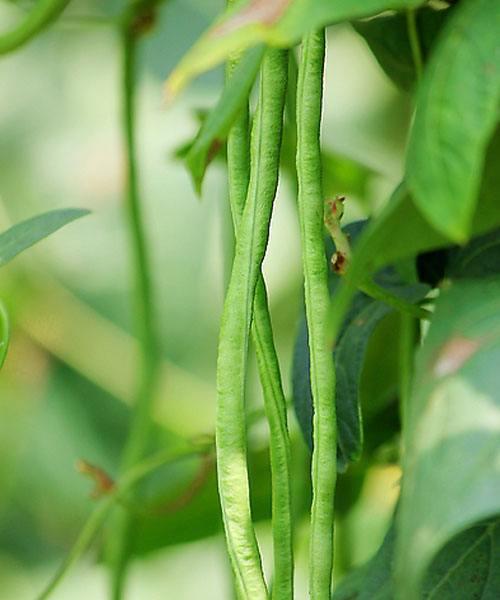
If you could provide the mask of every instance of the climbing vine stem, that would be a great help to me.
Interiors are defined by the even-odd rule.
[[[110,491],[101,499],[88,518],[71,549],[57,571],[37,599],[42,600],[49,598],[71,568],[83,555],[100,529],[113,506],[123,500],[124,496],[132,490],[137,483],[159,468],[171,462],[192,456],[208,454],[213,450],[213,443],[208,441],[199,443],[183,443],[159,452],[141,461],[124,473],[118,482],[114,483]]]
[[[32,8],[20,23],[20,24],[9,31],[0,35],[0,55],[9,53],[18,49],[28,42],[44,29],[50,25],[63,11],[69,3],[70,0],[37,0]]]
[[[122,81],[122,92],[123,104],[122,111],[126,174],[124,209],[130,232],[130,246],[135,293],[134,298],[134,312],[140,345],[140,362],[138,387],[130,431],[122,459],[122,469],[126,471],[139,461],[146,451],[151,424],[150,412],[157,381],[159,358],[159,348],[155,330],[152,290],[142,212],[140,204],[136,150],[136,72],[138,39],[145,29],[151,25],[151,15],[147,3],[143,3],[147,12],[136,11],[136,7],[132,4],[123,21],[121,36],[123,52]],[[122,598],[125,579],[130,533],[134,518],[124,509],[118,508],[111,525],[107,548],[109,561],[112,571],[112,597],[117,600]]]
[[[322,184],[320,144],[320,130],[325,52],[325,35],[324,30],[307,35],[303,41],[299,66],[297,96],[297,155],[298,201],[302,246],[306,313],[309,339],[311,387],[314,413],[313,430],[312,482],[313,494],[311,514],[310,563],[309,585],[310,597],[314,600],[330,600],[333,557],[333,533],[334,497],[336,478],[336,447],[336,421],[334,397],[335,377],[333,362],[326,341],[326,329],[329,300],[327,281],[327,264],[325,258],[323,213],[324,202]]]
[[[423,72],[423,59],[421,46],[419,37],[416,13],[415,9],[409,9],[406,13],[408,37],[417,78],[417,82],[421,79]]]

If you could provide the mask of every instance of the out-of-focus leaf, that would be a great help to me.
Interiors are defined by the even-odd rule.
[[[395,536],[395,527],[391,526],[381,546],[373,558],[363,565],[354,570],[345,577],[340,584],[333,595],[333,600],[389,600],[393,598],[392,570]]]
[[[226,11],[189,51],[170,76],[167,82],[167,96],[174,96],[193,78],[217,65],[234,53],[261,43],[283,47],[289,47],[295,44],[307,33],[330,24],[377,14],[387,9],[410,8],[422,4],[421,0],[352,0],[337,2],[330,0],[249,0],[238,3],[236,7]]]
[[[430,328],[418,357],[407,421],[403,489],[398,521],[397,558],[397,580],[399,594],[410,600],[418,598],[424,575],[437,552],[454,536],[475,524],[500,513],[500,480],[498,466],[500,462],[500,397],[497,372],[500,361],[500,277],[481,280],[463,280],[454,282],[441,292]]]
[[[485,234],[474,238],[464,246],[452,245],[448,247],[419,254],[417,260],[419,280],[430,284],[434,287],[446,278],[450,279],[479,278],[500,274],[500,228]]]
[[[4,363],[6,357],[10,336],[10,330],[9,319],[8,314],[2,302],[0,300],[0,370]]]
[[[63,209],[52,211],[36,216],[17,224],[0,234],[0,266],[3,266],[23,251],[75,219],[79,218],[89,213],[89,210],[79,209]]]
[[[464,247],[457,247],[449,251],[449,263],[445,273],[452,279],[467,278],[481,278],[500,274],[500,230],[498,229],[487,234],[475,238],[468,244]]]
[[[410,90],[417,79],[415,65],[409,40],[407,17],[405,12],[393,13],[368,20],[352,22],[353,27],[365,40],[381,67],[391,80],[404,90]],[[436,10],[427,7],[423,7],[415,12],[420,44],[424,59],[428,58],[435,40],[447,18],[452,10]]]
[[[4,406],[1,415],[3,441],[0,465],[2,496],[0,510],[0,547],[22,562],[46,560],[57,555],[73,541],[93,503],[89,498],[91,483],[75,470],[75,462],[82,457],[113,475],[118,471],[120,453],[128,431],[129,411],[123,404],[94,386],[70,369],[53,362],[48,371],[44,372],[49,366],[42,361],[38,366],[37,379],[18,391],[20,407],[15,420],[9,422],[9,413]]]
[[[422,597],[431,599],[454,600],[461,597],[466,598],[475,598],[492,599],[496,598],[500,589],[500,567],[498,561],[500,554],[500,521],[496,519],[492,521],[479,524],[461,533],[451,540],[436,556],[426,574],[422,588]]]
[[[496,565],[495,559],[500,554],[500,521],[496,520],[473,527],[461,533],[452,540],[438,553],[427,573],[419,598],[423,600],[431,599],[454,600],[458,598],[496,598],[500,581],[500,570]],[[393,524],[375,556],[366,564],[349,573],[342,581],[333,595],[333,600],[394,600],[395,596],[394,590],[393,571],[395,544],[395,528]],[[408,597],[403,593],[402,598]]]
[[[335,398],[337,414],[338,446],[337,456],[340,470],[345,470],[348,464],[358,459],[362,451],[363,441],[362,419],[360,405],[360,383],[365,357],[370,339],[376,327],[392,309],[387,305],[358,292],[355,296],[353,304],[342,324],[342,329],[332,356],[335,362],[336,378],[336,389]],[[301,323],[295,346],[292,374],[294,407],[303,433],[308,444],[312,448],[312,425],[313,411],[310,384],[308,338],[305,316]],[[428,291],[427,285],[403,285],[391,269],[379,274],[376,283],[399,297],[413,302],[422,299]],[[345,228],[346,232],[354,242],[365,226],[365,222],[355,222]],[[335,273],[330,272],[329,281],[330,293],[334,294],[340,279]],[[328,256],[332,256],[334,249],[333,244],[329,244]]]
[[[196,191],[200,194],[203,179],[207,166],[225,139],[232,124],[247,100],[256,77],[264,52],[264,47],[258,46],[247,51],[236,68],[226,85],[220,99],[204,121],[199,132],[186,157],[186,163],[191,174]]]
[[[344,195],[354,195],[360,198],[364,198],[366,191],[366,187],[369,179],[375,173],[368,167],[347,157],[323,149],[322,154],[322,168],[323,188],[325,196]]]
[[[406,167],[408,185],[418,207],[427,220],[439,231],[454,241],[463,242],[470,236],[479,193],[486,148],[498,122],[500,93],[500,3],[489,0],[470,0],[458,4],[445,27],[424,75],[418,94],[415,119],[410,138]]]

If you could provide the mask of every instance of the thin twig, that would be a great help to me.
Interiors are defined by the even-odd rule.
[[[407,28],[409,41],[416,74],[418,82],[421,78],[423,73],[423,56],[419,36],[415,9],[410,9],[406,11],[407,21]]]

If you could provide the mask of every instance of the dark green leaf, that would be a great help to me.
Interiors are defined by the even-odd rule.
[[[473,278],[481,278],[500,274],[500,230],[498,229],[487,234],[475,238],[468,244],[464,247],[455,247],[449,251],[448,265],[446,270],[446,274],[450,279]]]
[[[448,543],[436,556],[426,575],[419,600],[450,600],[480,598],[492,600],[497,597],[500,583],[500,569],[497,565],[496,557],[500,556],[500,520],[477,525],[461,533]],[[333,600],[392,600],[396,597],[394,592],[393,569],[395,545],[395,528],[393,524],[376,554],[368,563],[348,574],[341,582],[333,596]],[[404,591],[400,598],[408,598]]]
[[[403,12],[381,16],[373,19],[353,22],[353,27],[365,40],[381,67],[391,80],[404,90],[411,90],[417,78],[414,61],[409,41],[407,15]],[[425,7],[416,11],[416,19],[422,53],[425,60],[429,57],[433,43],[451,11],[447,10],[436,10]]]
[[[206,168],[217,150],[222,145],[233,122],[247,100],[254,82],[265,50],[261,45],[247,51],[226,85],[220,99],[204,121],[198,134],[186,157],[186,162],[192,177],[196,191],[201,194],[201,187]]]
[[[422,4],[421,0],[348,0],[340,2],[329,0],[250,0],[246,2],[241,2],[233,9],[228,10],[200,39],[184,57],[167,81],[167,96],[175,95],[193,78],[214,67],[226,59],[232,54],[261,43],[283,47],[293,46],[307,33],[330,24],[377,14],[387,9],[410,8]]]
[[[398,523],[397,570],[400,593],[410,600],[417,598],[425,572],[437,552],[454,536],[478,522],[500,513],[500,479],[498,475],[500,460],[500,396],[497,373],[500,362],[500,277],[483,280],[462,280],[454,282],[441,292],[429,331],[417,358],[417,364],[404,441],[405,452],[403,490]]]
[[[486,149],[497,125],[500,95],[500,3],[489,0],[470,0],[458,4],[444,29],[424,75],[418,95],[415,119],[410,138],[406,169],[408,185],[417,205],[427,220],[439,231],[454,241],[463,242],[470,236],[479,192]]]
[[[6,356],[9,343],[10,336],[10,332],[9,319],[8,314],[2,302],[0,300],[0,370],[4,363]]]
[[[70,222],[89,213],[89,211],[81,209],[62,209],[48,212],[34,217],[17,224],[0,234],[0,266],[3,266],[24,250],[30,247]]]

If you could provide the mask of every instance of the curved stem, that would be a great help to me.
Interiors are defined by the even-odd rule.
[[[188,445],[162,451],[146,459],[125,473],[114,487],[112,492],[102,499],[91,513],[79,534],[72,548],[47,586],[36,600],[44,600],[48,598],[67,574],[73,565],[81,558],[88,548],[104,522],[111,508],[142,479],[152,472],[170,462],[194,455],[208,452],[213,445],[204,444],[198,446]]]
[[[418,81],[421,79],[423,72],[423,59],[416,18],[416,12],[413,8],[406,11],[407,23],[407,28],[409,41],[417,79]]]
[[[0,55],[9,53],[18,49],[28,42],[44,29],[52,23],[66,7],[71,0],[38,0],[34,6],[17,27],[5,33],[0,34]]]
[[[135,93],[137,42],[137,36],[132,27],[125,24],[122,32],[123,56],[123,125],[126,160],[126,182],[125,211],[130,231],[130,244],[135,285],[135,314],[141,349],[140,379],[131,427],[122,459],[122,469],[127,470],[142,458],[146,448],[151,425],[150,411],[157,382],[159,359],[159,351],[154,322],[152,291],[143,222],[139,198],[138,173],[135,152]],[[108,556],[112,569],[113,583],[113,599],[118,600],[122,597],[127,560],[129,536],[133,518],[124,509],[118,509],[107,546]]]
[[[324,251],[323,221],[324,203],[321,178],[320,130],[325,49],[325,31],[311,33],[303,40],[298,79],[297,104],[297,170],[299,191],[298,200],[302,244],[306,311],[309,339],[311,386],[314,412],[313,431],[314,446],[312,460],[312,477],[313,495],[311,513],[310,574],[309,589],[311,598],[315,600],[330,600],[330,593],[333,562],[333,521],[336,474],[336,421],[334,395],[335,389],[334,365],[326,341],[327,314],[329,303],[327,280],[327,268]]]
[[[287,405],[282,384],[279,362],[274,344],[271,321],[267,301],[267,295],[263,277],[260,273],[254,300],[252,334],[263,392],[266,415],[270,430],[270,443],[272,490],[272,514],[274,573],[272,591],[272,597],[276,599],[290,600],[293,596],[293,558],[290,456],[290,445],[287,422]],[[238,230],[245,205],[250,176],[249,131],[248,102],[228,134],[228,152],[227,156],[229,184],[229,195],[235,234]],[[227,67],[229,76],[237,61],[231,61]],[[283,69],[283,77],[286,81],[287,73]],[[285,62],[281,56],[276,58],[281,62]],[[268,51],[276,53],[281,51]]]
[[[394,308],[400,312],[419,319],[430,320],[433,314],[427,310],[400,297],[386,290],[370,279],[365,279],[359,286],[360,290],[372,298],[380,301]]]
[[[403,434],[403,440],[406,432],[406,417],[409,404],[414,365],[414,354],[418,321],[412,316],[406,313],[401,313],[401,326],[399,350],[400,361],[399,365],[400,417]]]
[[[0,301],[0,370],[4,363],[6,357],[10,339],[10,321],[8,313],[2,301]]]
[[[284,102],[286,87],[286,51],[274,51],[267,54],[263,63],[260,82],[259,103],[253,123],[251,145],[251,170],[245,204],[237,234],[236,251],[221,324],[217,375],[218,397],[216,426],[218,481],[228,551],[236,580],[236,586],[242,598],[253,600],[267,599],[267,591],[251,517],[248,474],[246,459],[246,432],[244,402],[244,388],[249,336],[252,319],[254,297],[268,240],[270,219],[277,186]]]

